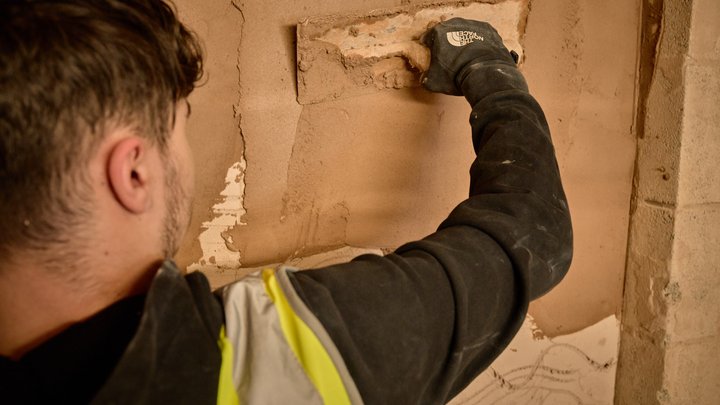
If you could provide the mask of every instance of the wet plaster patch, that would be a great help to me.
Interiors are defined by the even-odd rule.
[[[426,70],[430,63],[430,52],[421,42],[421,37],[432,25],[454,17],[460,17],[490,22],[499,32],[509,49],[513,49],[522,56],[523,52],[521,43],[528,7],[528,0],[507,0],[491,3],[485,2],[471,2],[436,3],[422,6],[412,5],[391,9],[377,10],[367,13],[342,16],[328,16],[307,18],[298,25],[297,36],[298,100],[299,104],[308,104],[368,93],[386,88],[398,88],[418,86],[420,73]]]

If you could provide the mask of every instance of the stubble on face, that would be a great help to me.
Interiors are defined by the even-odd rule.
[[[171,140],[161,155],[165,169],[165,196],[166,212],[163,221],[163,252],[166,259],[171,259],[178,251],[183,237],[189,226],[191,217],[193,179],[192,156],[189,151],[185,131],[186,124],[190,114],[190,105],[186,98],[175,104],[175,112],[173,116]]]
[[[165,259],[170,259],[176,254],[179,249],[179,245],[190,222],[191,210],[191,203],[189,193],[184,188],[179,175],[178,164],[172,157],[166,155],[164,164],[166,168],[165,185],[165,196],[166,212],[163,221],[163,252]]]

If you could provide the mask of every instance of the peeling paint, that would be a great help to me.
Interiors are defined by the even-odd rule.
[[[227,233],[232,227],[246,224],[242,219],[246,211],[244,205],[245,184],[244,177],[246,162],[243,158],[228,169],[225,179],[226,186],[220,194],[221,200],[212,207],[213,219],[202,224],[202,231],[198,238],[203,254],[201,259],[188,267],[188,271],[235,269],[240,267],[241,252],[235,246],[231,235]]]

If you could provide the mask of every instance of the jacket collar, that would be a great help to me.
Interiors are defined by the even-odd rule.
[[[221,305],[211,292],[206,278],[200,273],[192,273],[184,278],[172,261],[166,261],[156,273],[148,293],[138,329],[110,377],[94,399],[93,403],[200,403],[214,402],[216,397],[221,355],[217,342],[220,328],[223,322]]]

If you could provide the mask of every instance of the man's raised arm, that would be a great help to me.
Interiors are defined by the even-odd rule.
[[[300,272],[280,270],[293,292],[316,317],[336,347],[363,401],[369,404],[445,403],[458,393],[502,352],[521,326],[530,301],[546,293],[564,277],[572,257],[572,233],[570,219],[546,119],[537,101],[531,96],[510,52],[503,46],[501,38],[489,24],[453,18],[431,29],[424,40],[432,52],[432,63],[422,82],[428,90],[465,96],[473,107],[470,119],[473,143],[477,156],[471,168],[470,197],[455,208],[435,233],[419,241],[406,244],[388,256],[363,255],[346,264]]]

